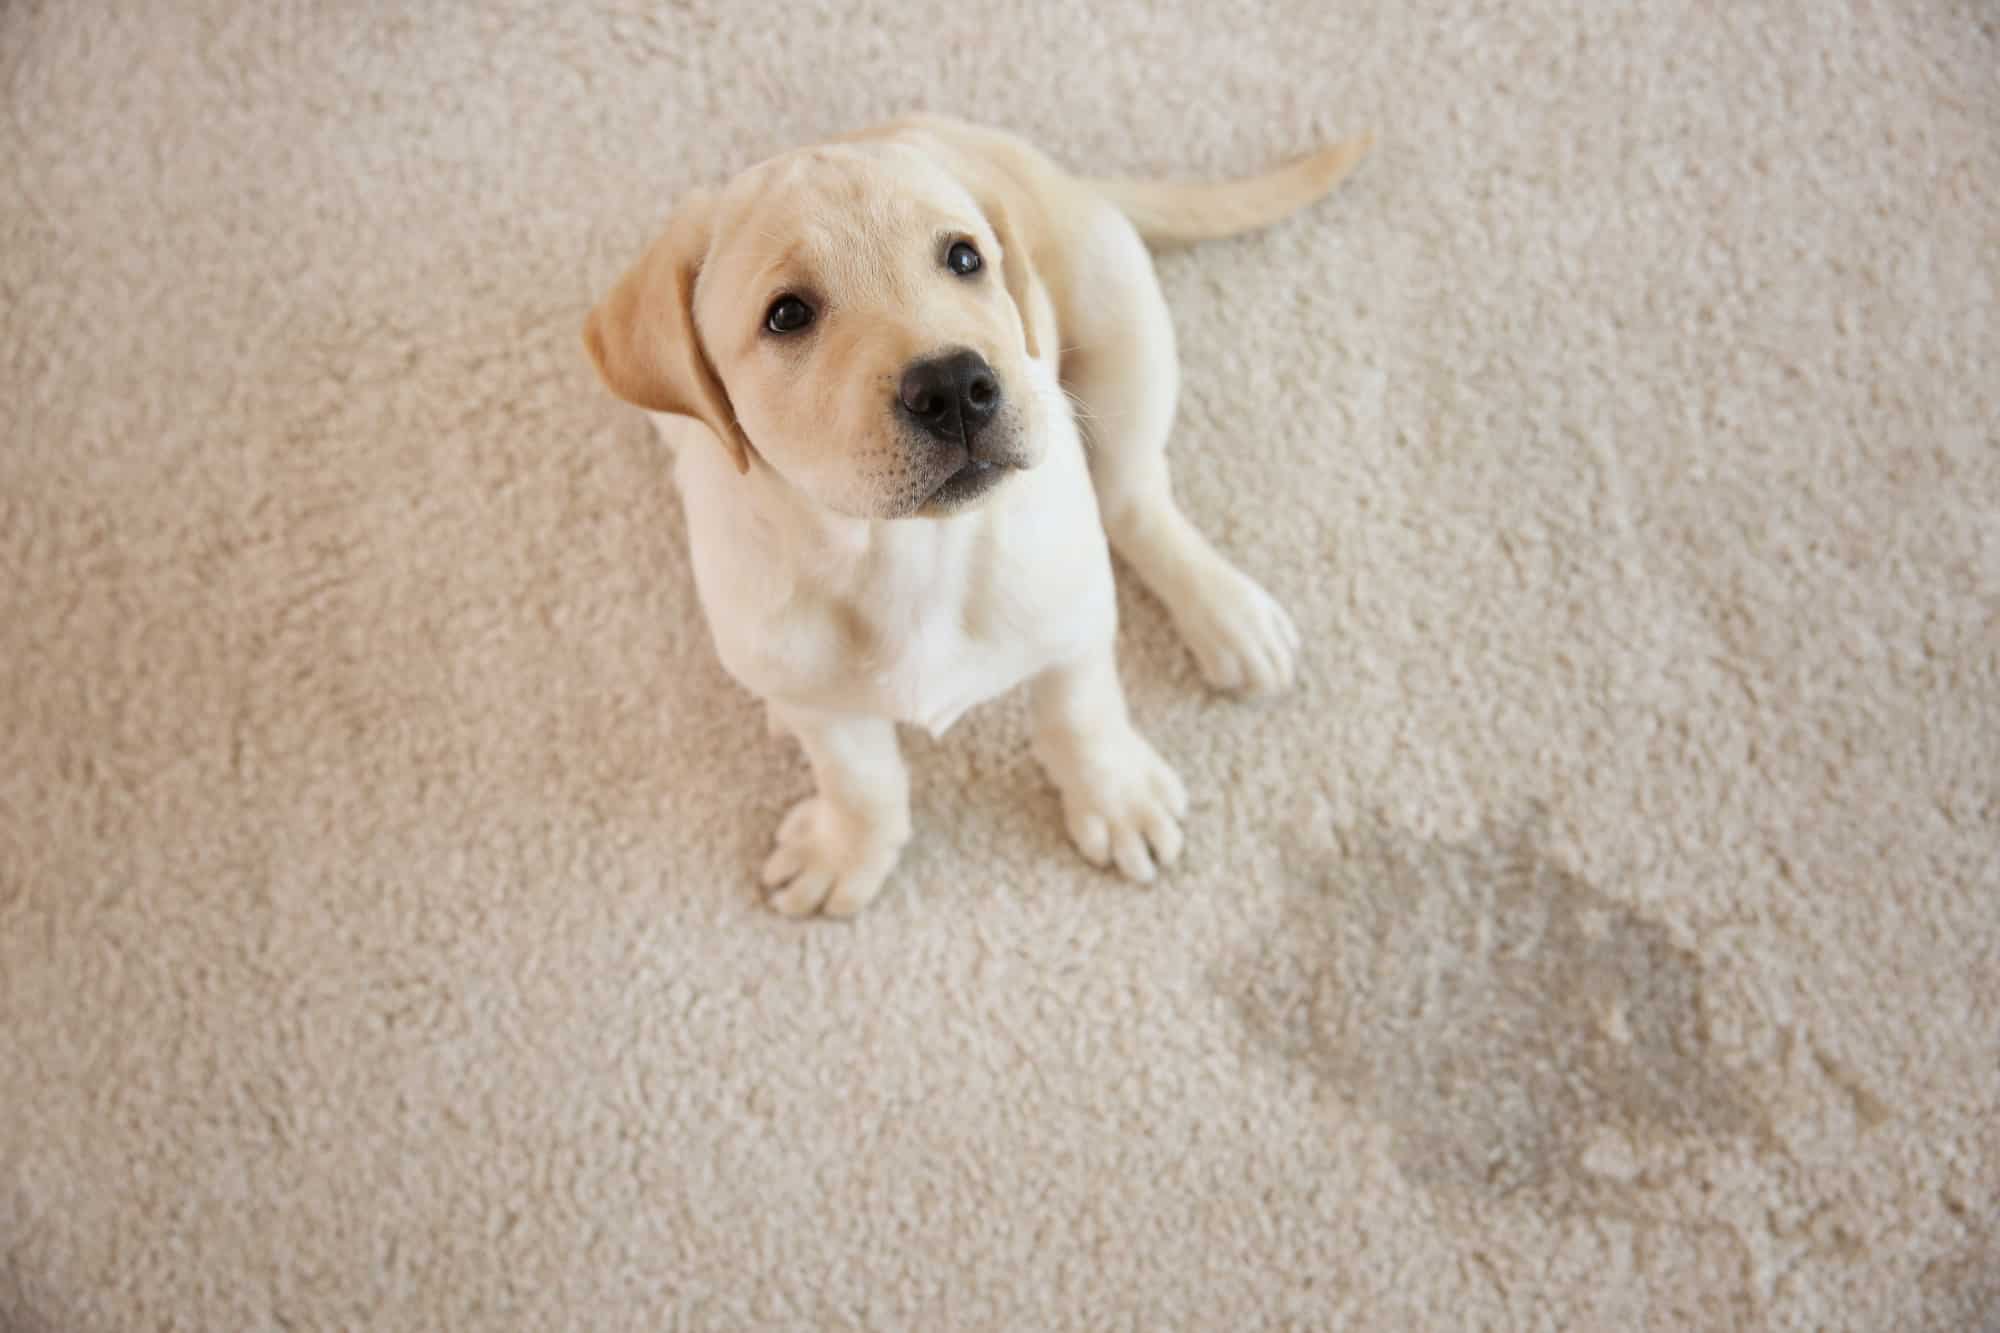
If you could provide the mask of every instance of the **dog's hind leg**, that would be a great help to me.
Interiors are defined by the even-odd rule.
[[[1079,287],[1073,310],[1064,311],[1062,372],[1090,443],[1091,472],[1110,544],[1167,608],[1209,683],[1220,689],[1265,692],[1287,687],[1294,678],[1300,641],[1290,617],[1262,587],[1227,561],[1181,511],[1172,494],[1166,451],[1179,387],[1173,326],[1148,253],[1130,222],[1104,204],[1073,267]]]

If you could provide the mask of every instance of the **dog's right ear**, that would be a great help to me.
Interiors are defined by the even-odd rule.
[[[1042,344],[1054,342],[1042,326],[1035,288],[1037,280],[1031,252],[1036,236],[1029,228],[1033,212],[1022,207],[1008,208],[1000,191],[993,191],[980,197],[978,201],[1000,244],[1004,286],[1015,305],[1023,330],[1026,353],[1031,360],[1039,358]]]
[[[705,190],[682,203],[664,232],[587,317],[583,340],[602,379],[615,395],[650,411],[694,417],[707,425],[729,451],[740,472],[749,471],[749,443],[737,421],[725,389],[701,345],[693,313],[695,283],[710,243],[713,197]]]

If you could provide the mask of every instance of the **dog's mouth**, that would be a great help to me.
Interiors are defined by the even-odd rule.
[[[971,459],[936,487],[918,512],[929,515],[945,514],[964,507],[984,495],[1017,468],[994,461]]]

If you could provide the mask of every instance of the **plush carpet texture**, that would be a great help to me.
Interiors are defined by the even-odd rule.
[[[341,6],[10,0],[0,36],[0,1325],[13,1333],[154,1329],[1994,1329],[2000,1313],[2000,18],[1985,3],[1325,4],[1255,0],[1150,8],[1065,1]],[[1297,613],[1309,666],[1291,696],[1252,705],[1208,695],[1156,602],[1126,587],[1121,658],[1136,715],[1194,790],[1187,863],[1151,891],[1090,870],[1068,846],[1013,697],[936,740],[910,737],[918,835],[892,888],[855,924],[793,924],[763,907],[753,873],[808,773],[712,659],[666,461],[640,417],[601,392],[580,348],[581,317],[687,190],[793,144],[921,106],[1014,126],[1085,172],[1229,174],[1371,127],[1379,150],[1338,196],[1267,233],[1160,257],[1187,373],[1174,452],[1187,509]]]

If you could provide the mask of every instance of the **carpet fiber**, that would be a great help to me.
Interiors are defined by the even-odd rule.
[[[0,28],[0,1328],[29,1333],[148,1329],[2000,1328],[2000,24],[1983,3],[1343,5],[1257,0],[1147,9],[1057,1],[343,6],[11,0]],[[693,595],[678,501],[650,430],[598,388],[578,342],[582,315],[688,189],[799,142],[920,106],[1010,125],[1091,173],[1233,173],[1371,127],[1378,153],[1335,198],[1267,233],[1161,257],[1187,374],[1173,456],[1187,509],[1295,612],[1309,645],[1303,686],[1268,704],[1210,697],[1152,599],[1124,589],[1121,658],[1136,715],[1194,790],[1187,863],[1151,891],[1090,870],[1068,847],[1012,697],[937,740],[910,738],[918,835],[888,893],[855,924],[794,924],[761,907],[753,872],[807,772],[715,664]]]

